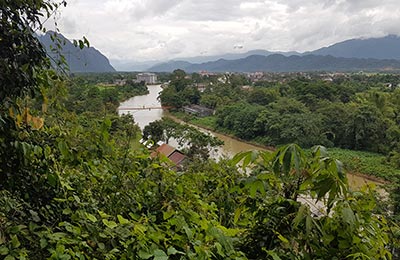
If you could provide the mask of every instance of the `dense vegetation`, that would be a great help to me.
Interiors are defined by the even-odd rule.
[[[143,134],[145,140],[149,139],[156,143],[160,141],[168,144],[172,138],[176,141],[182,151],[192,160],[204,160],[209,158],[212,150],[223,144],[223,141],[209,134],[204,133],[194,127],[179,123],[169,118],[163,118],[163,119],[155,121],[144,127]]]
[[[77,75],[71,79],[71,86],[68,92],[69,96],[66,101],[66,108],[71,111],[75,111],[79,113],[86,112],[104,112],[107,110],[112,110],[116,111],[121,100],[125,100],[136,95],[143,95],[149,93],[144,82],[136,83],[131,79],[127,80],[125,84],[121,85],[115,85],[113,78],[121,75],[109,74],[104,75],[100,74],[91,74],[87,75],[83,74],[84,75]],[[98,81],[103,80],[105,81]]]
[[[349,74],[336,76],[333,80],[327,73],[324,77],[319,75],[290,74],[277,76],[269,81],[258,81],[251,87],[241,87],[250,83],[243,75],[232,75],[220,75],[220,79],[203,78],[203,83],[208,86],[195,102],[216,110],[215,116],[194,120],[195,123],[251,141],[268,146],[277,146],[294,142],[304,147],[311,147],[317,144],[321,144],[325,146],[379,153],[386,156],[384,163],[390,164],[394,167],[399,167],[400,137],[399,117],[400,113],[400,76],[376,74],[368,75]],[[197,91],[195,85],[187,77],[183,83],[186,87],[176,88],[176,82],[172,81],[166,92],[161,95],[161,102],[168,102],[171,107],[180,107],[176,104],[190,103],[191,99],[184,95],[178,95],[180,99],[171,100],[169,92],[185,93],[190,91]]]
[[[81,111],[82,106],[74,106],[79,100],[80,87],[58,76],[42,64],[45,59],[44,55],[32,59],[17,60],[12,71],[2,71],[9,80],[23,76],[23,80],[14,82],[11,89],[2,80],[0,91],[0,256],[5,260],[25,259],[254,259],[391,259],[397,245],[398,228],[393,221],[398,213],[398,204],[394,203],[391,209],[394,215],[386,215],[390,208],[377,207],[376,199],[370,188],[355,192],[348,189],[346,177],[340,162],[330,158],[323,147],[315,147],[309,157],[296,145],[285,146],[272,153],[266,152],[258,154],[251,152],[238,155],[230,161],[205,161],[188,166],[185,172],[179,173],[169,170],[169,162],[151,158],[145,149],[131,149],[131,142],[139,133],[131,118],[118,117],[114,109],[106,105],[103,110]],[[40,23],[37,17],[44,8],[54,8],[53,3],[41,0],[28,1],[12,1],[0,2],[2,13],[1,23],[9,25],[15,37],[27,39],[27,44],[8,52],[1,52],[2,62],[17,56],[35,39],[29,37],[31,30],[25,26]],[[94,100],[109,102],[90,85],[84,95],[88,104]],[[41,53],[40,45],[35,45],[38,49],[27,56]],[[316,211],[315,206],[314,199],[321,204]],[[29,21],[18,24],[18,18]]]

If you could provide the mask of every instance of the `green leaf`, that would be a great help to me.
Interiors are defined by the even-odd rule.
[[[303,221],[306,216],[306,209],[307,209],[306,205],[302,204],[298,211],[297,215],[296,216],[293,221],[294,226],[295,228],[299,225],[301,221]]]
[[[271,256],[273,260],[282,260],[277,254],[277,253],[271,250],[268,250],[267,252],[269,256]]]
[[[152,255],[154,254],[147,253],[149,252],[140,251],[139,250],[138,255],[141,259],[148,259],[154,256]]]
[[[9,253],[9,249],[5,246],[1,247],[0,248],[0,255],[7,255]]]
[[[307,215],[306,218],[306,235],[309,236],[311,232],[312,224],[312,219],[310,215]]]
[[[106,219],[111,217],[111,216],[107,214],[102,211],[98,210],[98,212],[101,218]]]
[[[153,260],[166,260],[168,259],[168,255],[163,251],[159,249],[156,249],[153,253],[154,257]]]
[[[109,228],[112,229],[118,226],[118,224],[116,222],[112,221],[108,221],[107,219],[103,219],[102,221],[104,225],[105,225]]]
[[[126,219],[122,216],[121,215],[117,215],[118,220],[120,223],[121,224],[129,224],[130,223],[128,219]]]
[[[48,182],[52,187],[56,187],[58,178],[57,177],[55,174],[48,174],[47,177]]]
[[[349,224],[351,226],[353,226],[355,222],[355,217],[354,213],[351,208],[347,207],[346,207],[342,209],[342,212],[343,220]]]
[[[280,234],[279,232],[275,232],[275,234],[279,237],[277,238],[283,242],[283,243],[288,244],[289,244],[289,243],[288,239],[287,239]]]
[[[167,254],[169,255],[182,254],[182,255],[185,253],[177,250],[173,247],[169,247],[167,251]]]
[[[70,215],[72,212],[73,211],[69,208],[66,208],[61,212],[65,215]]]
[[[41,238],[40,241],[40,245],[41,249],[45,248],[48,244],[47,240],[45,238]]]
[[[24,225],[16,225],[18,226],[14,226],[9,229],[9,232],[13,234],[17,234],[18,233],[22,230],[26,228],[26,226]]]
[[[238,221],[240,217],[242,211],[242,207],[241,209],[240,207],[236,209],[234,215],[234,223],[236,224]]]
[[[105,248],[105,244],[103,243],[98,243],[98,246],[100,250],[104,250]]]
[[[12,240],[11,238],[11,244],[13,248],[17,248],[21,245],[20,241],[19,241],[17,236],[13,235],[11,236]]]
[[[193,237],[193,233],[189,227],[185,226],[183,228],[186,234],[190,241]]]
[[[163,219],[166,220],[173,216],[175,213],[174,211],[170,210],[171,211],[167,211],[163,212]]]
[[[86,216],[88,220],[89,220],[94,223],[97,222],[97,218],[93,215],[89,213],[85,213]]]
[[[63,157],[68,158],[70,154],[68,147],[65,141],[61,141],[58,143],[58,147],[60,152]]]

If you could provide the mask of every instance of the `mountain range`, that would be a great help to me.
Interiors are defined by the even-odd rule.
[[[267,71],[274,72],[309,71],[350,71],[365,70],[369,71],[390,70],[400,70],[400,37],[393,35],[388,36],[379,38],[353,39],[341,42],[309,52],[302,53],[296,52],[278,52],[263,50],[253,50],[243,53],[229,53],[220,55],[188,57],[164,62],[158,61],[135,62],[123,61],[112,61],[119,71],[137,71],[170,72],[179,68],[191,73],[203,70],[214,72],[224,72],[228,71],[237,72]],[[57,36],[63,44],[61,53],[66,59],[70,72],[111,72],[115,71],[109,60],[99,51],[92,47],[80,49],[62,35],[57,33]],[[55,45],[51,38],[54,32],[49,32],[38,37],[53,60],[57,60],[58,54],[49,47]]]
[[[82,49],[76,46],[70,41],[61,34],[56,33],[56,37],[60,40],[62,49],[60,53],[64,56],[69,67],[69,71],[73,73],[76,72],[114,72],[115,70],[106,57],[99,51],[93,47],[86,47]],[[42,44],[53,61],[53,65],[55,60],[58,60],[59,55],[56,51],[52,50],[52,46],[56,46],[56,43],[50,38],[55,33],[49,30],[46,34],[38,36],[38,38]]]
[[[182,69],[188,72],[208,71],[211,72],[255,72],[259,71],[270,72],[290,72],[313,71],[358,71],[362,70],[371,71],[378,71],[385,70],[387,71],[400,70],[400,60],[391,60],[347,58],[340,58],[331,56],[309,55],[300,56],[294,55],[287,57],[281,54],[273,54],[268,56],[256,55],[252,55],[245,58],[234,60],[229,60],[221,59],[216,61],[197,64],[193,64],[186,62],[172,62],[152,67],[150,70],[156,72],[173,71],[170,69]]]
[[[294,52],[273,52],[262,50],[256,50],[238,54],[228,54],[212,56],[185,58],[170,61],[154,65],[148,69],[148,71],[159,72],[170,72],[178,68],[183,69],[189,72],[204,70],[216,72],[233,71],[241,72],[262,71],[280,72],[291,71],[316,71],[314,70],[337,71],[372,70],[398,70],[400,57],[400,39],[398,36],[390,35],[382,38],[353,39],[334,44],[314,51],[302,53]]]

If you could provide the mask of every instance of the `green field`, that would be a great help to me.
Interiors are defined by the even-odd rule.
[[[396,175],[400,175],[400,170],[392,166],[386,162],[386,157],[383,155],[375,153],[359,151],[350,150],[335,148],[328,149],[330,156],[336,158],[344,163],[345,169],[351,172],[364,174],[378,177],[387,180],[391,180]]]

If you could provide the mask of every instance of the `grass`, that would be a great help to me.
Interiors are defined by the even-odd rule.
[[[386,162],[386,158],[384,155],[380,154],[362,151],[358,151],[336,148],[329,148],[328,151],[330,156],[339,160],[343,163],[346,169],[351,172],[364,174],[373,176],[387,180],[393,180],[394,175],[400,175],[400,169],[397,169],[391,165]]]
[[[216,117],[214,116],[211,116],[207,117],[202,117],[200,118],[196,117],[189,121],[191,123],[195,125],[203,126],[204,127],[210,129],[215,129],[216,127]]]

